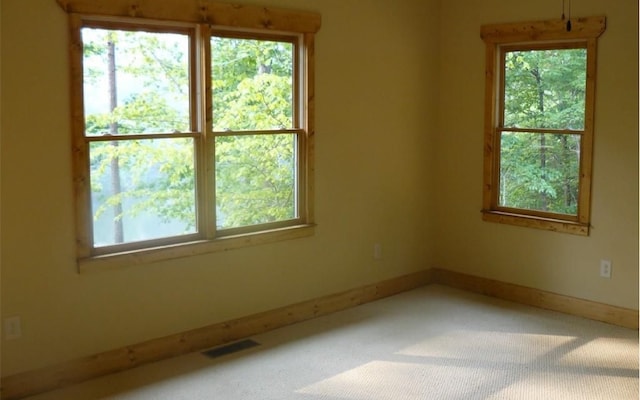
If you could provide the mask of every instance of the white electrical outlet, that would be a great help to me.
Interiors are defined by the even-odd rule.
[[[13,340],[18,339],[22,336],[21,319],[18,315],[13,317],[9,317],[4,320],[4,336],[6,340]]]
[[[374,259],[382,259],[382,248],[381,244],[377,243],[375,245],[374,243],[374,248],[373,255]]]
[[[611,278],[612,268],[612,264],[610,260],[601,259],[600,264],[600,277],[609,279]]]

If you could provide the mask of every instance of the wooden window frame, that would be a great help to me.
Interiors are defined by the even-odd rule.
[[[571,29],[567,30],[567,21],[562,19],[545,21],[485,25],[481,27],[481,37],[485,43],[485,107],[484,140],[483,198],[482,220],[487,221],[587,236],[590,228],[590,207],[594,120],[597,53],[597,38],[606,30],[606,18],[602,16],[571,19]],[[581,138],[577,215],[567,215],[513,208],[499,206],[500,152],[501,132],[511,131],[503,126],[504,93],[504,66],[502,61],[505,50],[522,49],[534,49],[577,48],[587,48],[585,115],[585,125],[582,131],[563,131],[526,129],[534,133],[546,132],[579,134]]]
[[[311,236],[314,232],[314,186],[315,58],[315,34],[320,28],[321,19],[319,14],[311,12],[188,0],[147,1],[143,0],[55,0],[69,16],[70,46],[70,92],[74,187],[76,206],[76,255],[79,271],[121,267],[243,247]],[[192,131],[181,135],[194,139],[196,145],[194,151],[197,194],[197,233],[182,236],[111,246],[104,250],[93,246],[91,205],[88,163],[88,141],[85,135],[83,88],[83,50],[81,30],[84,26],[140,28],[146,30],[187,32],[192,38],[193,59],[190,73],[198,76],[193,85],[190,110]],[[218,230],[208,204],[215,201],[213,178],[204,176],[211,173],[207,164],[213,156],[215,137],[221,132],[213,132],[211,102],[211,58],[209,40],[212,34],[226,34],[233,37],[246,37],[265,40],[281,38],[295,42],[294,91],[294,128],[278,132],[259,132],[260,134],[287,133],[295,134],[297,138],[296,188],[298,200],[298,216],[290,221],[234,229]],[[145,134],[145,139],[154,136]]]

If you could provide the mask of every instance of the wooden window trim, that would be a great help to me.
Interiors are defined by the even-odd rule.
[[[516,23],[485,25],[481,27],[481,37],[486,44],[485,57],[485,101],[483,195],[483,220],[487,221],[588,236],[590,227],[590,208],[595,98],[596,65],[597,55],[597,38],[606,30],[606,18],[601,16],[572,19],[572,30],[567,32],[567,21],[560,19],[556,20]],[[569,216],[525,210],[513,209],[498,206],[498,187],[500,160],[500,133],[503,129],[500,113],[504,106],[501,91],[502,68],[500,58],[504,48],[523,47],[527,49],[575,47],[577,43],[587,49],[587,58],[585,112],[585,126],[583,131],[578,131],[581,135],[581,148],[578,211],[576,216]]]
[[[69,14],[71,73],[70,101],[76,210],[76,255],[79,272],[108,268],[117,268],[183,257],[311,236],[314,234],[314,169],[315,105],[314,96],[315,34],[320,28],[321,15],[312,12],[229,4],[197,0],[56,0],[62,9]],[[301,75],[294,78],[301,86],[295,93],[305,97],[296,99],[299,107],[295,129],[290,130],[298,136],[299,162],[299,218],[286,224],[265,224],[260,231],[232,230],[216,234],[215,222],[198,226],[202,233],[174,238],[145,241],[146,247],[122,246],[122,251],[103,254],[92,249],[92,230],[90,208],[87,146],[84,134],[84,107],[82,95],[82,43],[80,31],[85,19],[118,26],[124,20],[130,26],[138,22],[148,30],[147,21],[155,23],[163,29],[170,27],[180,31],[189,31],[188,24],[207,34],[213,30],[243,32],[253,37],[298,36],[299,52],[295,55],[302,67],[297,69]],[[194,103],[203,117],[193,123],[196,131],[184,135],[205,141],[200,146],[196,158],[201,164],[199,170],[206,170],[206,156],[213,148],[206,144],[207,136],[212,134],[211,109],[198,98],[193,98]],[[194,68],[210,71],[210,51],[207,40],[194,40],[195,46],[205,46],[199,50],[204,59],[197,59]],[[210,197],[211,184],[201,184],[198,204],[206,204],[201,198]],[[196,91],[204,94],[201,98],[210,98],[211,88],[206,79]]]
[[[321,19],[319,14],[312,12],[246,5],[197,0],[56,0],[62,9],[69,14],[100,15],[115,17],[128,17],[172,21],[203,23],[230,28],[263,29],[274,31],[279,31],[305,33],[315,33],[320,29]]]

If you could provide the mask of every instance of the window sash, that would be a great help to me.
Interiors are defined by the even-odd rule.
[[[199,79],[192,79],[199,75],[197,46],[200,40],[200,28],[195,24],[187,23],[148,21],[144,22],[126,18],[113,18],[106,16],[89,16],[71,15],[72,54],[72,109],[74,124],[73,129],[75,162],[84,167],[76,167],[76,182],[78,247],[77,251],[79,259],[170,245],[202,239],[206,237],[206,221],[201,220],[203,206],[199,192],[204,187],[199,166],[204,144],[204,134],[199,95]],[[140,31],[156,33],[174,33],[186,35],[189,39],[188,70],[190,76],[189,83],[189,132],[169,133],[170,132],[119,134],[102,136],[86,135],[84,127],[85,123],[84,74],[84,48],[81,31],[84,28],[92,28],[135,32]],[[139,140],[167,139],[169,138],[192,138],[194,145],[193,149],[195,206],[195,232],[152,239],[131,241],[105,245],[95,245],[94,240],[94,231],[91,182],[89,163],[91,143],[108,142],[129,142]]]
[[[505,101],[506,85],[504,72],[506,68],[505,62],[507,53],[513,51],[544,50],[558,50],[588,48],[587,41],[570,41],[572,42],[542,43],[532,43],[498,46],[498,59],[496,63],[499,69],[499,84],[497,104],[497,126],[494,130],[494,148],[499,150],[495,152],[495,160],[496,170],[492,177],[492,184],[495,189],[492,193],[490,210],[515,215],[519,215],[564,221],[576,223],[580,223],[580,207],[585,201],[579,201],[578,210],[575,215],[541,211],[536,209],[507,207],[500,205],[499,197],[501,193],[500,184],[500,172],[502,164],[501,155],[501,140],[503,132],[521,132],[545,134],[576,134],[581,135],[581,150],[579,177],[578,198],[581,199],[585,196],[582,192],[583,182],[583,157],[584,151],[582,143],[584,138],[588,135],[586,129],[587,121],[588,105],[585,101],[585,129],[581,130],[516,127],[504,126],[506,102]],[[593,80],[587,79],[585,83],[586,96],[590,91]],[[587,65],[590,58],[587,50]]]
[[[216,37],[230,39],[260,40],[278,42],[288,43],[293,46],[292,59],[292,125],[281,129],[262,130],[215,130],[212,125],[209,130],[217,136],[231,134],[244,134],[244,132],[263,132],[280,132],[305,129],[302,125],[307,116],[304,113],[306,108],[304,106],[304,89],[301,85],[303,78],[302,72],[305,68],[303,51],[304,41],[304,35],[300,34],[264,32],[260,31],[240,31],[233,29],[226,29],[219,27],[214,27],[208,32],[209,38]],[[215,54],[213,54],[209,42],[207,45],[209,54],[206,56],[211,63],[215,58]],[[207,76],[208,82],[211,80],[212,76]],[[212,68],[208,68],[206,72],[211,72]],[[216,105],[212,103],[212,108]],[[209,95],[208,99],[212,99]],[[212,109],[215,114],[215,109]]]
[[[580,137],[580,154],[584,153],[582,144],[584,136],[584,131],[541,129],[500,128],[496,128],[497,148],[501,150],[496,152],[498,169],[494,182],[494,187],[498,188],[494,194],[495,205],[494,210],[509,214],[519,214],[534,217],[538,217],[546,219],[563,220],[576,223],[579,223],[579,217],[580,210],[578,209],[575,214],[567,214],[540,210],[533,208],[520,208],[501,205],[500,198],[502,191],[501,187],[502,151],[502,147],[501,142],[503,133],[523,133],[543,135],[549,134],[558,135],[576,135]],[[580,178],[582,168],[580,165],[576,175]],[[578,188],[578,198],[580,195]],[[581,160],[579,158],[579,165]]]
[[[507,88],[506,79],[506,53],[517,52],[556,50],[566,50],[583,49],[588,50],[586,41],[573,41],[565,43],[535,43],[512,45],[503,45],[499,46],[499,95],[500,95],[498,107],[499,106],[497,126],[505,129],[507,128],[516,129],[520,128],[532,130],[533,129],[554,131],[558,131],[558,129],[528,126],[517,128],[513,126],[505,124],[506,112],[506,106],[505,101]],[[585,77],[585,96],[586,96],[588,81]],[[586,115],[587,105],[585,100],[585,111],[584,118],[586,124]],[[571,131],[583,131],[587,128],[583,127],[583,129],[575,129]]]
[[[292,58],[292,124],[290,128],[264,130],[228,130],[220,131],[213,128],[213,116],[216,112],[214,99],[211,88],[206,98],[211,104],[208,108],[213,115],[207,116],[207,125],[210,138],[209,142],[210,151],[213,156],[209,158],[215,161],[216,150],[215,146],[216,138],[291,134],[295,135],[294,174],[294,217],[267,223],[261,223],[245,225],[234,227],[217,227],[217,215],[215,211],[209,222],[211,238],[222,238],[300,225],[308,222],[307,209],[306,180],[303,171],[307,171],[306,145],[307,147],[306,132],[302,126],[307,119],[306,110],[302,99],[306,97],[302,83],[303,76],[302,71],[304,67],[303,46],[304,36],[300,34],[257,31],[239,31],[235,29],[226,29],[219,27],[212,27],[206,34],[206,52],[207,65],[204,78],[207,83],[212,82],[213,64],[215,57],[211,45],[211,38],[216,37],[231,39],[260,40],[287,43],[293,45]],[[207,205],[216,207],[216,187],[215,174],[209,174],[209,196],[211,200]]]

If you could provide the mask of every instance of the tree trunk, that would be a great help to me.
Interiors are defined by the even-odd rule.
[[[571,191],[571,165],[570,158],[571,150],[569,147],[567,135],[562,135],[562,140],[561,138],[563,153],[563,160],[562,160],[564,168],[563,167],[564,175],[564,200],[565,212],[570,212],[572,200]]]
[[[547,178],[546,169],[547,160],[546,153],[546,139],[545,134],[540,134],[540,157],[541,177],[542,181],[546,182]],[[541,210],[543,211],[547,211],[548,205],[548,201],[547,196],[544,190],[540,192]]]
[[[113,36],[110,36],[108,43],[108,50],[107,54],[108,60],[108,75],[110,102],[110,112],[113,112],[117,106],[117,89],[116,74],[115,51],[115,42]],[[118,149],[118,141],[112,141],[111,144],[113,147],[113,155],[110,166],[111,172],[111,190],[114,196],[118,195],[122,192],[121,185]],[[120,200],[113,205],[114,217],[113,221],[114,237],[114,243],[120,243],[124,242],[123,224],[122,220],[123,208]],[[118,135],[118,124],[115,120],[109,123],[109,135]]]
[[[546,151],[546,139],[545,134],[541,133],[540,136],[540,158],[541,176],[541,180],[546,183],[547,178],[546,173],[546,166],[547,162]],[[538,107],[543,120],[544,118],[544,92],[541,75],[539,70],[537,67],[533,72],[536,81],[538,92]],[[547,193],[544,190],[540,192],[540,201],[541,205],[540,209],[543,211],[547,211],[548,205]]]

